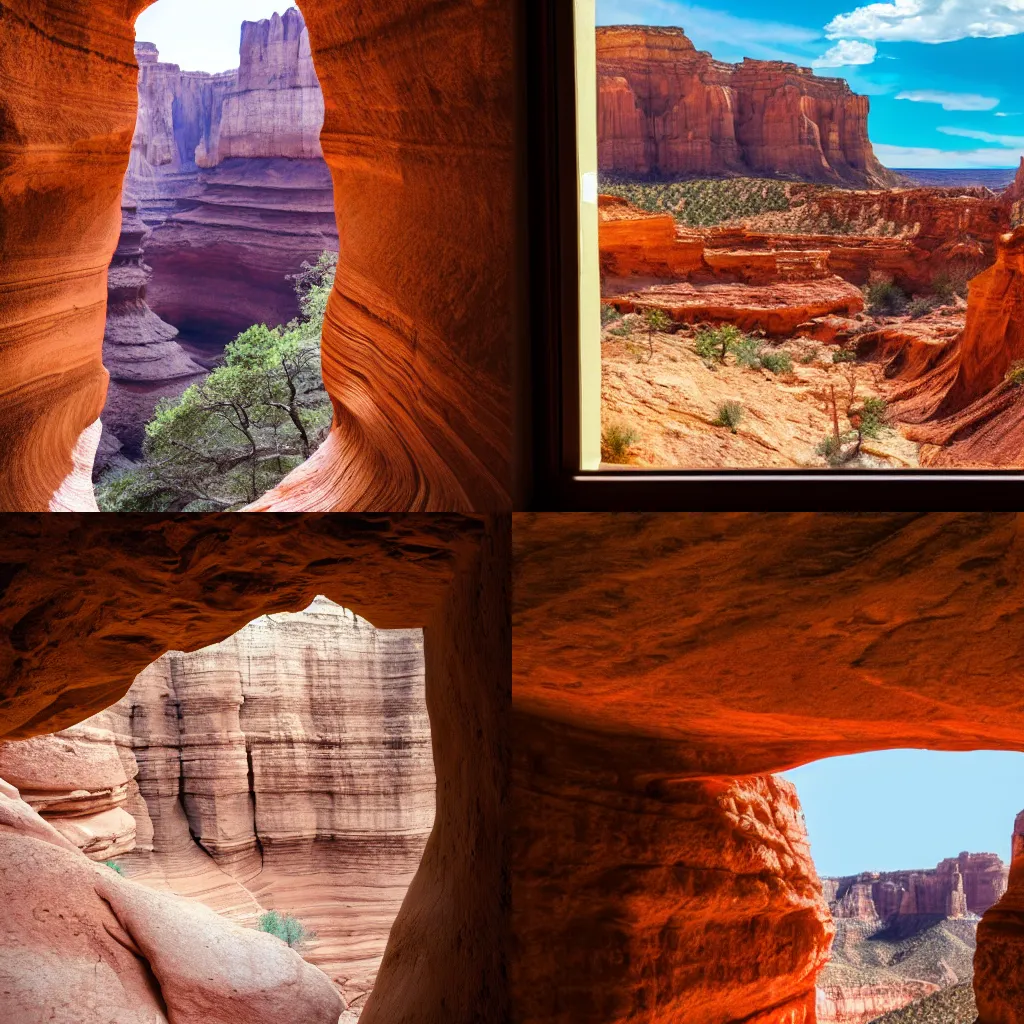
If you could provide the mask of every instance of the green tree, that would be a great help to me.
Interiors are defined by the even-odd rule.
[[[305,264],[295,281],[302,316],[281,327],[251,326],[226,347],[223,364],[175,399],[161,401],[146,428],[143,459],[137,466],[105,477],[96,491],[101,509],[108,511],[226,511],[241,508],[275,485],[285,474],[310,456],[329,431],[333,408],[321,382],[320,336],[336,265],[336,254],[323,253],[315,265]]]
[[[305,928],[297,918],[271,910],[261,915],[258,922],[258,930],[274,935],[293,948],[298,948],[315,937],[316,933]]]

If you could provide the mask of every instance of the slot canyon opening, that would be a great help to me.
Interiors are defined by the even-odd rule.
[[[123,699],[93,717],[61,732],[0,744],[0,777],[63,836],[92,859],[147,887],[197,900],[233,923],[278,935],[330,978],[346,1003],[342,1021],[356,1021],[374,982],[391,926],[417,868],[434,819],[434,775],[425,697],[422,629],[382,630],[322,596],[302,612],[262,615],[222,642],[192,652],[168,651],[139,674]]]
[[[137,116],[122,193],[120,234],[108,273],[103,356],[110,380],[102,416],[103,430],[92,471],[102,511],[234,511],[256,500],[315,452],[330,431],[333,409],[323,383],[320,359],[321,334],[339,249],[332,179],[320,145],[325,103],[313,64],[308,31],[299,8],[271,0],[234,0],[211,13],[200,0],[160,0],[142,12],[136,22]]]
[[[972,985],[976,935],[981,916],[1003,896],[1007,887],[1014,824],[1024,802],[1024,754],[999,751],[949,752],[912,749],[895,749],[822,759],[783,773],[776,779],[796,787],[789,794],[796,812],[793,848],[806,867],[812,861],[829,911],[825,931],[834,933],[816,981],[816,1017],[818,1024],[974,1024],[978,1014]],[[800,851],[802,842],[810,840],[809,857]]]

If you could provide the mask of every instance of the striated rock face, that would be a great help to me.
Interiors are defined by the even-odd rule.
[[[884,168],[874,155],[867,133],[868,98],[854,94],[843,79],[818,78],[811,70],[783,62],[746,60],[737,66],[714,60],[709,53],[697,50],[681,29],[643,26],[616,26],[597,29],[598,91],[598,159],[601,172],[631,176],[670,177],[689,175],[745,174],[796,177],[814,181],[833,181],[850,185],[889,186],[898,183],[898,176]]]
[[[1012,838],[1012,849],[1008,888],[999,901],[986,912],[978,927],[978,950],[975,957],[974,991],[978,1012],[978,1024],[1021,1024],[1024,1020],[1024,811],[1015,820]]]
[[[932,915],[957,919],[968,914],[980,915],[1001,897],[1006,890],[1008,869],[996,854],[963,852],[957,857],[941,861],[936,868],[922,871],[869,873],[849,877],[825,879],[822,883],[829,888],[828,899],[833,916],[892,923],[894,918],[917,915]]]
[[[872,984],[836,986],[818,990],[816,1005],[817,1024],[868,1024],[889,1011],[899,1009],[940,990],[938,985],[924,981],[910,981],[896,984]]]
[[[338,272],[323,337],[325,383],[338,411],[328,443],[260,505],[277,511],[346,511],[354,509],[500,511],[511,506],[511,353],[526,337],[516,293],[527,226],[514,149],[522,116],[516,79],[524,59],[515,46],[517,7],[508,0],[458,0],[413,11],[397,0],[359,6],[340,0],[302,1],[326,108],[322,145],[344,213]],[[101,361],[107,268],[118,237],[120,196],[136,121],[137,77],[133,62],[134,21],[146,1],[11,0],[0,41],[0,70],[5,82],[1,120],[5,142],[0,175],[0,292],[1,368],[6,389],[0,413],[0,505],[6,512],[88,508],[87,488],[70,481],[79,442],[100,416],[108,382]],[[453,218],[452,195],[462,198]]]
[[[41,1024],[53,1021],[104,1024],[114,1020],[128,1024],[268,1024],[292,1017],[322,1024],[335,1024],[344,1004],[327,977],[275,937],[229,923],[206,908],[177,897],[156,893],[91,862],[23,801],[14,787],[0,780],[0,891],[6,923],[0,942],[0,1009],[11,1024]]]
[[[753,937],[756,915],[744,913],[750,931],[687,977],[674,973],[675,934],[642,927],[645,922],[671,918],[681,895],[640,853],[659,844],[664,821],[692,788],[781,770],[822,757],[895,747],[1020,750],[1024,733],[1016,663],[1024,632],[1018,564],[1024,555],[1024,520],[1016,514],[583,514],[519,514],[514,523],[513,661],[512,930],[511,978],[517,997],[514,1021],[613,1023],[637,1016],[692,1019],[682,1010],[688,986],[702,998],[709,976],[726,988],[730,976],[744,985],[763,957],[786,944],[806,941],[808,930],[780,927]],[[1001,956],[983,969],[986,946],[997,941],[997,907],[1012,908],[1013,877],[1007,893],[979,924],[976,990],[999,1006],[1022,1006],[1016,924],[1005,933]],[[718,824],[713,833],[681,812],[670,865],[697,862],[733,876],[732,831]],[[720,1024],[780,1017],[770,997],[714,1018]],[[708,899],[702,926],[731,929],[730,909]],[[1014,1020],[1013,1015],[981,1012],[982,1024]],[[645,1006],[626,1001],[647,980]],[[572,961],[549,956],[552,949],[571,949]],[[690,851],[700,849],[708,857],[690,862]]]
[[[121,234],[108,274],[108,297],[103,356],[111,380],[103,412],[104,434],[93,472],[100,471],[120,454],[133,458],[141,454],[145,423],[149,420],[160,398],[176,395],[205,372],[204,367],[191,359],[176,341],[178,331],[155,314],[146,301],[150,269],[143,263],[144,243],[149,231],[138,215],[136,202],[123,197]]]
[[[19,782],[26,800],[95,860],[133,851],[124,861],[133,877],[199,900],[250,926],[263,907],[294,914],[318,936],[305,955],[335,980],[350,1006],[359,1007],[373,983],[390,926],[417,866],[433,821],[433,773],[423,688],[422,638],[419,631],[381,631],[325,599],[317,599],[306,612],[261,617],[221,644],[189,654],[171,652],[143,671],[123,699],[100,715],[62,733],[0,746],[0,772]],[[81,825],[81,815],[115,805],[121,820],[94,813]],[[82,776],[73,794],[76,766],[95,765],[92,777]]]
[[[239,69],[215,75],[182,71],[175,65],[159,63],[152,43],[135,44],[140,65],[138,122],[125,186],[139,196],[143,215],[155,229],[146,253],[154,272],[149,298],[153,307],[191,340],[215,350],[252,323],[284,324],[299,312],[290,276],[325,250],[338,251],[332,184],[319,142],[324,113],[323,98],[313,65],[308,32],[300,12],[294,7],[281,16],[242,25]]]

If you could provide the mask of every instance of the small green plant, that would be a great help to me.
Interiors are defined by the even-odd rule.
[[[272,910],[266,912],[259,917],[258,930],[271,934],[285,942],[290,947],[297,948],[314,938],[316,933],[309,930],[295,917]]]
[[[865,294],[868,311],[875,315],[896,315],[905,311],[907,304],[907,298],[904,292],[896,285],[891,277],[876,272],[872,274],[868,283],[865,287]]]
[[[814,349],[806,349],[799,357],[799,362],[805,366],[814,362],[816,358],[816,353]]]
[[[886,425],[887,408],[885,400],[875,395],[864,399],[860,411],[860,421],[859,432],[862,437],[877,438],[882,430]]]
[[[122,876],[125,874],[123,867],[114,860],[104,861],[104,865]]]
[[[1018,387],[1024,384],[1024,360],[1018,360],[1012,363],[1005,375],[1005,379],[1011,386]]]
[[[790,373],[793,369],[793,364],[791,356],[787,353],[783,351],[773,350],[765,350],[761,352],[760,358],[761,366],[765,369],[774,374],[785,373]]]
[[[736,358],[737,364],[752,369],[760,368],[762,364],[762,353],[763,343],[761,339],[748,336],[744,336],[732,345],[732,350]]]
[[[709,363],[715,361],[724,364],[728,353],[744,343],[748,337],[734,325],[723,325],[718,327],[703,327],[697,330],[694,341],[694,347],[697,355]]]
[[[657,308],[650,308],[644,314],[644,318],[645,324],[649,331],[662,333],[668,331],[673,325],[673,321],[669,315],[662,310]]]
[[[618,420],[607,424],[602,432],[601,445],[601,452],[602,460],[609,463],[623,464],[628,462],[630,447],[639,440],[638,431]]]
[[[815,450],[818,455],[824,458],[829,465],[834,466],[841,464],[844,460],[843,446],[844,438],[833,434],[827,434],[818,444]]]
[[[601,304],[601,321],[603,327],[622,320],[622,313],[612,305]]]
[[[925,316],[934,310],[937,304],[935,298],[923,297],[913,298],[907,307],[907,311],[912,318],[915,319]]]
[[[854,349],[841,348],[832,353],[832,360],[834,364],[856,361],[857,356]]]
[[[736,401],[728,401],[719,406],[713,425],[727,427],[734,433],[737,433],[737,428],[743,417],[743,409],[741,404]]]

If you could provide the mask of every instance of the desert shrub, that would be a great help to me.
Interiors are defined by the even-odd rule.
[[[707,362],[716,361],[723,364],[728,353],[744,343],[748,337],[734,325],[723,325],[716,327],[703,327],[697,330],[694,341],[694,347],[697,354]]]
[[[874,272],[864,290],[868,309],[873,315],[891,315],[898,314],[904,311],[907,305],[907,298],[904,292],[896,285],[891,277]]]
[[[618,322],[622,319],[622,314],[613,306],[606,304],[602,304],[600,312],[601,314],[601,322],[603,326]]]
[[[739,365],[754,369],[760,368],[762,364],[762,353],[763,343],[762,339],[744,336],[732,345],[732,350]]]
[[[773,374],[793,372],[793,362],[791,356],[787,353],[783,351],[769,349],[761,351],[760,360],[761,366]]]
[[[803,351],[799,357],[799,362],[804,365],[806,365],[814,362],[816,358],[816,353],[814,349],[808,349]]]
[[[639,433],[630,426],[619,421],[614,421],[605,426],[602,432],[601,445],[601,455],[603,462],[623,464],[628,461],[629,450],[639,439]]]
[[[667,331],[672,327],[674,322],[669,315],[662,310],[655,308],[650,308],[644,314],[644,321],[645,325],[649,331],[662,333]]]
[[[270,910],[261,915],[258,922],[258,930],[271,934],[285,942],[290,947],[297,948],[314,938],[316,933],[309,930],[295,917],[287,914],[280,914],[276,911]]]
[[[860,412],[861,417],[860,432],[862,436],[874,438],[878,436],[882,429],[886,424],[887,408],[885,400],[879,397],[873,396],[864,399]]]
[[[911,300],[907,307],[907,311],[912,318],[916,319],[924,316],[933,311],[936,307],[936,303],[934,298],[924,297],[918,297]]]
[[[1013,386],[1018,387],[1024,384],[1024,360],[1018,360],[1012,363],[1005,375],[1005,380]]]
[[[981,261],[970,261],[966,263],[959,263],[950,268],[944,269],[935,275],[932,282],[932,293],[943,302],[952,302],[955,297],[966,299],[968,295],[968,287],[970,280],[986,268]]]
[[[855,362],[857,357],[854,349],[841,348],[832,353],[832,360],[835,364],[847,362]]]
[[[115,861],[111,860],[108,860],[103,862],[103,864],[123,877],[125,873],[123,867]]]
[[[815,450],[818,455],[824,458],[827,463],[833,466],[841,464],[843,460],[843,438],[831,433],[823,438],[817,445]]]
[[[608,334],[618,337],[629,337],[632,332],[631,326],[623,322],[616,326],[609,329]]]
[[[737,428],[743,417],[743,409],[741,403],[734,401],[728,401],[719,406],[716,417],[713,421],[713,425],[727,427],[734,433],[736,433]]]

